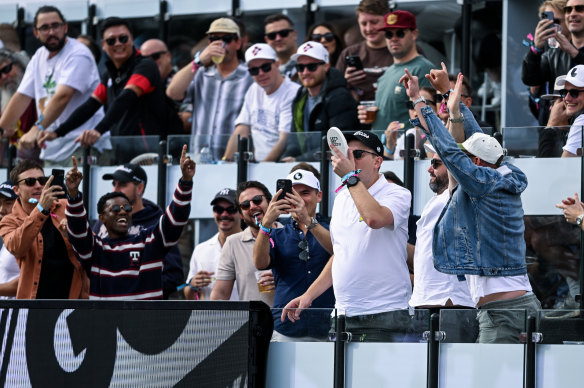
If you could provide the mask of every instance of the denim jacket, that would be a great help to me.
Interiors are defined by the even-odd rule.
[[[523,212],[520,194],[527,188],[527,178],[521,170],[511,164],[503,163],[498,169],[476,166],[460,148],[439,119],[429,107],[423,107],[422,113],[428,127],[425,131],[441,159],[458,183],[451,194],[451,198],[442,212],[434,230],[433,241],[434,267],[441,272],[459,275],[468,274],[486,276],[512,276],[526,273]],[[461,111],[464,116],[464,127],[466,139],[476,132],[482,132],[471,112],[461,103]]]

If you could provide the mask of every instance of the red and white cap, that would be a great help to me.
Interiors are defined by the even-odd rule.
[[[296,54],[292,55],[291,60],[297,61],[299,57],[303,56],[307,56],[324,62],[329,64],[329,54],[327,49],[320,43],[312,41],[308,41],[310,42],[306,42],[299,47]]]
[[[277,59],[276,53],[272,47],[267,44],[263,43],[257,43],[252,46],[246,50],[245,54],[245,58],[246,64],[255,59],[266,59],[276,61]]]

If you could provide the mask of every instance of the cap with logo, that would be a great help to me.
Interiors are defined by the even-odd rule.
[[[562,75],[557,77],[554,84],[554,88],[553,93],[541,95],[540,98],[546,100],[552,100],[556,98],[561,98],[560,93],[559,95],[560,90],[564,88],[566,79],[566,75]]]
[[[297,61],[299,57],[303,56],[307,56],[324,62],[329,64],[329,55],[328,50],[320,43],[312,41],[303,44],[299,47],[296,54],[292,55],[291,60]]]
[[[252,46],[246,50],[245,54],[245,58],[246,64],[255,59],[266,59],[276,61],[277,59],[276,53],[273,48],[268,45],[264,43],[257,43]]]
[[[397,29],[416,29],[416,18],[411,12],[402,10],[398,10],[389,13],[384,16],[384,26],[378,30]]]
[[[240,38],[240,31],[239,27],[236,22],[231,19],[227,18],[221,18],[214,20],[211,24],[209,30],[205,33],[208,35],[212,33],[230,33],[235,34]]]
[[[368,131],[357,131],[352,134],[345,135],[347,142],[353,140],[357,140],[362,143],[366,146],[374,151],[379,156],[383,157],[383,145],[377,135],[372,132]]]
[[[495,138],[483,133],[478,132],[475,133],[464,142],[458,144],[461,149],[468,152],[473,155],[476,156],[485,161],[492,164],[498,164],[504,155],[503,149],[499,143]]]
[[[230,188],[224,188],[217,193],[214,198],[211,202],[210,204],[213,205],[219,200],[225,200],[234,205],[235,205],[236,201],[236,191]]]
[[[0,195],[9,199],[14,199],[18,198],[13,189],[13,185],[11,181],[6,181],[0,184]]]
[[[320,182],[312,172],[303,169],[299,169],[290,173],[286,178],[292,180],[292,185],[302,184],[312,188],[320,191]]]
[[[129,163],[119,167],[112,173],[104,174],[102,179],[107,180],[117,180],[123,182],[128,182],[132,181],[136,183],[147,183],[147,176],[143,168],[136,164]]]
[[[578,65],[573,67],[573,68],[569,70],[566,76],[565,82],[569,82],[571,84],[576,87],[584,87],[584,65]]]

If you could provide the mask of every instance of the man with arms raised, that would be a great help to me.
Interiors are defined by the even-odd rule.
[[[333,208],[330,230],[334,254],[320,275],[304,294],[288,303],[282,314],[282,321],[286,316],[293,321],[300,318],[301,310],[311,306],[312,302],[332,285],[336,299],[335,307],[346,314],[347,331],[352,333],[353,340],[368,341],[393,341],[402,339],[409,324],[408,301],[411,295],[411,285],[406,260],[406,242],[408,238],[408,223],[411,195],[408,190],[388,181],[378,172],[382,162],[383,145],[375,133],[358,131],[347,137],[349,147],[347,157],[335,147],[331,147],[335,154],[332,159],[333,171],[343,179],[342,187],[347,187],[336,196]]]
[[[246,137],[252,136],[254,155],[255,161],[278,161],[285,149],[292,122],[292,102],[300,86],[278,72],[278,62],[275,51],[268,45],[260,43],[254,45],[247,50],[245,54],[248,71],[254,80],[254,84],[250,88],[246,94],[244,104],[235,124],[236,128],[229,141],[224,160],[232,160],[233,154],[237,149],[237,136]]]

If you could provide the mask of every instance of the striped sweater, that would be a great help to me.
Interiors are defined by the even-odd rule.
[[[160,219],[159,222],[135,235],[128,235],[122,239],[101,238],[93,233],[88,223],[81,192],[76,198],[68,200],[66,212],[68,237],[77,258],[90,276],[90,299],[125,300],[162,299],[163,294],[161,277],[164,257],[168,251],[178,240],[190,214],[190,204],[192,192],[192,181],[180,181],[174,193],[173,199]]]

